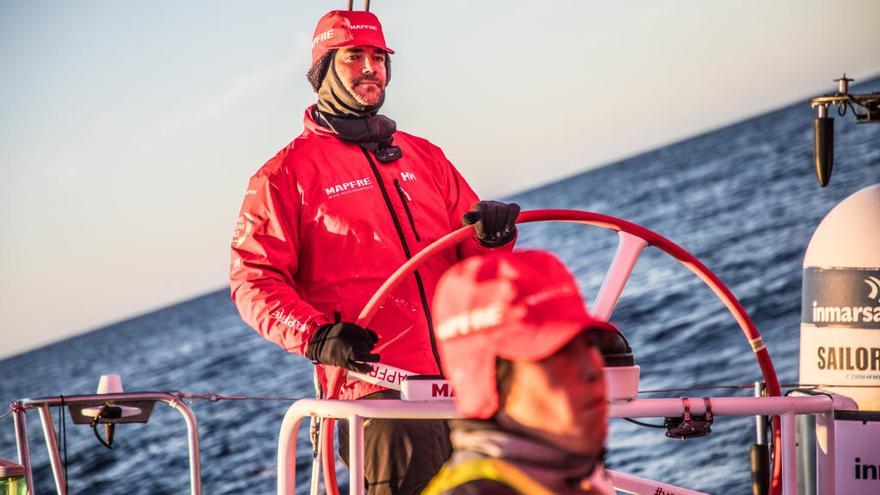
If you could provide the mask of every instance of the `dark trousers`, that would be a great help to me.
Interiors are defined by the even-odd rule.
[[[449,439],[449,429],[445,420],[414,420],[366,418],[364,422],[364,463],[365,486],[369,495],[418,495],[450,456],[452,451]],[[338,421],[338,436],[339,455],[348,467],[349,433],[347,421]],[[387,390],[365,396],[360,400],[377,399],[399,399],[399,392]]]

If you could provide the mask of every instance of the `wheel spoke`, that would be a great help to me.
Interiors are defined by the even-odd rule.
[[[600,319],[609,320],[617,303],[635,264],[642,251],[649,244],[644,239],[623,231],[619,231],[617,249],[595,300],[590,309],[591,313]]]

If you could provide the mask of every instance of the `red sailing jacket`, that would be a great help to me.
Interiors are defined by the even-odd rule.
[[[338,320],[354,322],[367,301],[390,274],[418,251],[461,225],[461,218],[479,199],[438,147],[423,139],[398,131],[393,142],[403,150],[403,158],[384,164],[358,146],[337,138],[334,132],[314,122],[311,107],[305,111],[305,131],[267,163],[251,178],[236,227],[232,245],[231,294],[243,319],[265,337],[291,353],[304,354],[309,340],[320,325]],[[437,280],[445,269],[462,257],[491,251],[472,238],[452,250],[434,257],[390,295],[368,326],[380,336],[374,352],[380,353],[382,363],[420,374],[439,374],[439,361],[430,328],[429,306]],[[350,378],[342,387],[341,399],[355,399],[383,388]]]

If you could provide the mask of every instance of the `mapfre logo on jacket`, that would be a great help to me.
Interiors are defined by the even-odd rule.
[[[365,177],[363,178],[342,182],[324,187],[324,192],[329,199],[333,199],[350,194],[373,189],[375,181],[369,177]]]

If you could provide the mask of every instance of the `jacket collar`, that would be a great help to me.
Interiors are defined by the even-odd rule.
[[[317,107],[316,104],[308,107],[305,111],[303,120],[305,129],[308,133],[312,133],[324,137],[337,137],[337,133],[330,128],[321,126],[314,118],[314,113]]]
[[[455,452],[449,463],[453,465],[477,458],[498,458],[512,463],[527,474],[549,488],[555,493],[580,493],[577,488],[582,479],[604,477],[601,457],[583,456],[567,453],[545,442],[522,433],[502,429],[498,424],[490,420],[455,420],[450,422],[451,430],[450,439]],[[595,489],[592,493],[614,493]]]

